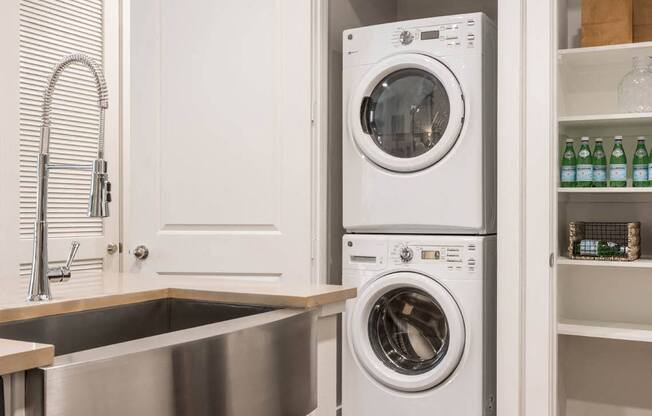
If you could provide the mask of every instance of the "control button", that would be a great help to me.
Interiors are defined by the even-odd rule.
[[[406,31],[401,32],[400,36],[399,37],[401,44],[406,45],[408,45],[413,42],[414,38],[414,36],[411,32],[406,30]]]
[[[467,40],[472,41],[475,39],[475,35],[473,33],[469,33],[468,35],[467,33]]]
[[[473,26],[475,25],[475,21],[471,19],[470,18],[467,22],[467,26]]]
[[[407,246],[403,246],[400,251],[399,255],[402,262],[406,263],[410,262],[413,258],[413,250]]]
[[[458,39],[458,36],[456,35],[450,35],[446,37],[448,38],[446,39],[451,40]]]
[[[455,30],[459,28],[459,25],[457,24],[453,24],[452,26],[452,30],[453,29]]]

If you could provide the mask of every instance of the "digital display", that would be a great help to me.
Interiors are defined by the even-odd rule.
[[[421,40],[427,40],[438,39],[440,34],[439,30],[434,30],[430,31],[427,31],[421,32]]]
[[[424,260],[439,260],[440,258],[440,251],[428,250],[425,250],[421,251],[421,258]]]

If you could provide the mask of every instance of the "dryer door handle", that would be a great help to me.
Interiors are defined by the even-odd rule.
[[[362,129],[365,134],[370,134],[371,130],[369,125],[369,121],[367,118],[367,113],[369,105],[371,101],[370,97],[366,95],[362,100],[360,112],[360,120]]]

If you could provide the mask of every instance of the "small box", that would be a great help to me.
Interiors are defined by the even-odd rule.
[[[629,43],[633,41],[633,0],[582,0],[582,17],[581,46],[585,47]]]
[[[652,0],[633,0],[633,41],[636,42],[652,41]]]

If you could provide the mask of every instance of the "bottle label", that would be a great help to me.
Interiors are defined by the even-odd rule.
[[[594,156],[596,159],[600,159],[604,157],[605,157],[604,151],[597,149],[599,150],[595,150],[594,155]]]
[[[648,165],[633,165],[632,178],[634,182],[644,182],[648,180]]]
[[[568,160],[569,160],[573,159],[574,155],[573,151],[571,150],[564,152],[564,158]]]
[[[647,151],[644,149],[639,149],[635,151],[635,156],[642,158],[647,156]]]
[[[578,164],[577,167],[577,171],[576,175],[578,183],[579,182],[591,182],[593,177],[593,165],[589,164]]]
[[[618,149],[618,148],[613,150],[612,155],[616,157],[620,157],[624,154],[622,149]]]
[[[589,150],[585,149],[583,149],[579,151],[579,155],[581,158],[585,158],[589,156],[590,154]]]
[[[625,164],[611,164],[610,167],[610,180],[613,181],[626,181],[626,177],[627,165]]]
[[[561,171],[561,182],[564,183],[575,182],[576,178],[576,171],[575,166],[562,166]]]
[[[649,163],[648,166],[648,179],[651,178],[652,178],[652,163]]]
[[[607,177],[606,174],[606,166],[604,165],[595,165],[597,166],[593,166],[593,182],[606,182]]]

